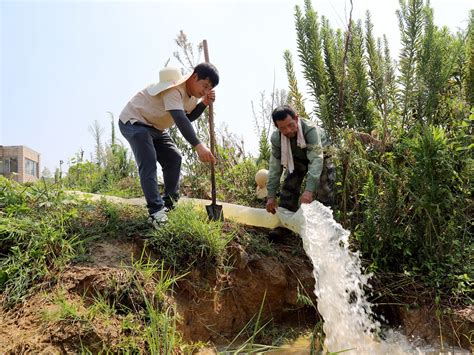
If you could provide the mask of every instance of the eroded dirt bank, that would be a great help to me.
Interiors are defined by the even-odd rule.
[[[140,238],[113,239],[103,240],[93,244],[87,257],[44,281],[26,301],[12,309],[0,313],[0,348],[6,353],[75,353],[85,348],[94,353],[106,348],[117,352],[140,326],[130,311],[140,312],[146,305],[145,297],[152,294],[157,287],[151,280],[143,280],[141,290],[135,286],[136,276],[131,265],[142,256],[144,240]],[[261,320],[272,319],[275,326],[309,329],[320,320],[316,310],[310,303],[317,304],[313,294],[314,282],[310,261],[305,257],[300,241],[296,239],[289,239],[273,245],[276,253],[270,257],[250,253],[234,241],[230,246],[231,268],[226,270],[204,269],[193,269],[173,286],[173,291],[162,300],[163,304],[174,305],[179,315],[178,329],[185,342],[207,342],[211,346],[229,343],[262,308]],[[406,334],[420,337],[433,344],[439,343],[440,333],[446,342],[469,349],[469,334],[473,330],[474,312],[472,308],[438,319],[433,305],[425,304],[413,309],[392,306],[379,308],[387,315],[392,325],[401,325]],[[91,316],[91,307],[99,298],[115,306],[116,312],[99,312]],[[145,339],[136,340],[136,347],[143,348]]]

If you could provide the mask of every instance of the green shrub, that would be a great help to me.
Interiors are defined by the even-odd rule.
[[[256,207],[264,207],[264,202],[256,198],[256,189],[255,174],[259,169],[258,167],[252,158],[248,158],[221,171],[221,173],[216,177],[219,188],[218,197],[224,201],[247,206]]]
[[[174,210],[169,213],[169,221],[157,230],[152,233],[149,242],[152,247],[156,250],[169,266],[181,271],[186,270],[193,266],[197,267],[202,266],[208,266],[220,264],[225,256],[225,249],[228,242],[232,239],[232,235],[225,235],[222,230],[222,223],[218,221],[209,221],[206,212],[197,210],[190,204],[179,204]]]
[[[426,284],[448,293],[454,292],[458,289],[459,279],[469,278],[468,283],[472,283],[473,276],[472,263],[473,248],[472,237],[469,231],[471,221],[470,212],[473,206],[469,186],[470,174],[467,170],[472,161],[459,146],[459,133],[449,132],[450,139],[446,130],[438,127],[422,126],[411,129],[394,147],[393,152],[373,154],[370,159],[368,154],[359,152],[352,156],[351,169],[347,173],[351,191],[361,191],[354,200],[347,203],[349,215],[356,240],[365,257],[370,260],[374,269],[386,272],[403,272],[420,277]]]

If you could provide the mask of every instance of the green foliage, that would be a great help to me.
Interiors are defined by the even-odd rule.
[[[191,266],[196,267],[207,267],[219,264],[224,256],[225,252],[225,247],[232,237],[222,233],[222,223],[218,221],[209,221],[207,214],[203,211],[198,211],[190,204],[181,204],[168,214],[169,220],[164,226],[153,232],[149,240],[149,244],[159,253],[168,266],[181,270],[188,270]]]
[[[0,177],[0,267],[2,278],[0,289],[4,295],[4,306],[9,307],[24,299],[32,285],[38,282],[52,270],[56,270],[62,267],[75,256],[81,244],[76,235],[67,232],[72,220],[77,216],[76,203],[64,195],[62,191],[46,186],[23,186]]]
[[[397,88],[395,81],[395,71],[389,49],[388,43],[385,35],[382,46],[382,41],[379,37],[376,43],[373,33],[373,26],[371,19],[370,12],[367,10],[365,25],[365,43],[367,55],[367,59],[369,79],[369,84],[372,92],[373,104],[376,108],[373,113],[373,124],[378,131],[382,133],[382,139],[385,144],[387,139],[389,130],[397,130],[397,124],[393,119],[396,113]]]
[[[311,4],[311,0],[305,0],[305,12],[304,16],[298,4],[295,8],[295,21],[297,33],[297,44],[298,54],[304,69],[304,76],[310,89],[314,102],[317,104],[319,96],[325,94],[326,79],[324,72],[323,58],[321,52],[321,41],[319,24],[317,20],[317,14],[314,10]],[[314,112],[318,113],[317,107],[315,104]]]
[[[268,163],[270,159],[271,151],[271,146],[269,140],[269,138],[266,132],[267,131],[262,131],[259,141],[259,154],[256,163],[257,166],[261,166],[265,168],[268,168]]]
[[[93,135],[95,143],[95,154],[91,161],[84,160],[84,151],[81,149],[74,157],[70,159],[70,166],[66,177],[62,180],[61,171],[56,171],[55,177],[55,181],[59,182],[69,189],[73,189],[86,192],[118,194],[125,197],[136,197],[142,195],[138,179],[137,169],[129,151],[117,140],[115,132],[114,117],[110,112],[112,130],[111,143],[104,145],[102,136],[104,130],[96,120],[93,125],[89,127],[89,131]]]
[[[418,79],[416,75],[416,71],[417,63],[420,57],[421,45],[423,29],[423,8],[424,10],[423,0],[408,0],[408,4],[403,0],[399,0],[400,8],[397,12],[400,30],[402,48],[400,56],[400,76],[399,80],[402,89],[401,94],[401,100],[403,127],[410,123],[412,112],[415,106],[416,92],[418,88]]]
[[[80,309],[80,305],[72,301],[69,301],[66,297],[66,290],[60,290],[49,296],[50,300],[57,308],[51,311],[42,311],[42,318],[48,322],[54,322],[73,323],[83,323],[90,327],[90,319],[86,315],[82,313]]]
[[[343,40],[340,31],[336,32],[331,28],[327,19],[323,17],[322,20],[322,27],[321,31],[323,44],[325,71],[327,77],[328,83],[326,92],[320,96],[319,103],[321,110],[321,120],[324,126],[328,128],[329,133],[332,137],[336,137],[336,128],[343,125],[342,124],[337,116],[339,94],[339,90],[342,83],[342,78],[344,70],[342,67],[343,55],[342,49],[343,47]]]
[[[217,178],[218,186],[220,186],[219,193],[223,201],[227,201],[238,204],[249,206],[261,206],[261,202],[256,197],[255,188],[256,190],[255,175],[259,168],[252,158],[248,158],[232,166],[229,166],[228,169],[221,171],[221,174]]]
[[[0,290],[3,294],[4,307],[10,307],[25,299],[38,283],[65,267],[69,262],[83,258],[89,241],[109,236],[130,235],[147,231],[146,221],[142,210],[125,206],[113,205],[104,200],[97,204],[80,201],[68,195],[57,185],[50,185],[43,182],[25,186],[0,177]]]
[[[387,115],[386,109],[386,102],[387,100],[384,82],[384,60],[380,44],[377,44],[373,35],[373,25],[371,19],[370,11],[367,11],[365,25],[366,32],[365,37],[365,41],[367,56],[368,72],[370,79],[370,84],[374,97],[375,103],[379,111],[384,117]]]
[[[227,132],[223,132],[222,143],[217,145],[217,150],[218,162],[215,166],[217,197],[219,200],[249,206],[262,206],[262,202],[256,198],[255,189],[256,189],[255,176],[256,172],[261,168],[267,168],[270,151],[270,146],[263,130],[260,142],[261,146],[260,157],[256,160],[245,155],[243,147],[237,141],[235,137]],[[188,167],[187,174],[183,177],[183,184],[186,195],[197,198],[210,199],[210,166],[196,161],[185,163]]]
[[[102,159],[100,164],[89,161],[84,161],[80,153],[72,160],[67,176],[63,179],[62,183],[65,187],[91,193],[105,193],[116,194],[118,191],[120,196],[129,197],[136,197],[142,195],[135,164],[132,159],[130,154],[124,146],[116,144],[105,147],[105,152],[101,152],[101,156],[95,159]]]
[[[397,12],[401,36],[402,47],[398,67],[399,77],[395,76],[396,69],[390,55],[386,38],[375,40],[369,11],[366,16],[364,33],[360,20],[344,33],[332,29],[323,15],[321,25],[317,20],[317,14],[307,0],[304,13],[297,5],[295,12],[295,24],[297,35],[297,47],[305,78],[310,89],[310,99],[315,102],[314,112],[322,122],[324,127],[337,144],[343,129],[352,128],[370,133],[374,128],[383,133],[382,138],[385,143],[390,136],[399,135],[418,122],[425,124],[449,124],[449,112],[444,106],[451,100],[459,100],[465,95],[469,111],[469,96],[472,91],[470,68],[472,53],[472,26],[469,25],[466,37],[451,34],[447,28],[438,28],[433,21],[433,10],[421,0],[400,0],[400,8]],[[294,71],[287,68],[290,92],[295,91]],[[346,49],[342,38],[349,38]],[[291,54],[286,51],[287,65]],[[342,107],[343,115],[338,114]],[[302,96],[297,102],[302,102]]]
[[[285,66],[289,83],[289,88],[288,101],[291,105],[296,111],[299,116],[304,117],[308,117],[304,104],[303,96],[299,90],[295,72],[294,69],[292,56],[290,51],[286,50],[284,53]]]
[[[177,315],[175,307],[170,300],[175,283],[186,275],[176,276],[166,269],[163,262],[152,261],[150,257],[145,257],[145,249],[138,260],[132,260],[132,266],[124,266],[120,273],[122,277],[119,283],[120,287],[112,279],[106,287],[89,288],[82,297],[69,293],[64,288],[57,288],[45,297],[56,307],[49,307],[41,313],[43,320],[47,322],[49,327],[69,326],[74,330],[75,336],[79,338],[80,344],[73,344],[81,347],[82,353],[141,353],[146,352],[152,354],[174,354],[180,349],[187,349],[192,350],[193,345],[184,344],[177,329]],[[91,330],[103,327],[117,320],[121,320],[121,328],[116,328],[121,342],[111,342],[107,337],[92,338],[88,336]]]
[[[78,188],[88,192],[96,192],[100,190],[103,180],[102,169],[98,165],[88,161],[84,162],[79,162],[73,165],[69,168],[67,177],[65,181],[65,186],[72,188]]]
[[[473,274],[470,262],[465,262],[473,256],[474,246],[469,236],[470,220],[469,214],[472,209],[471,192],[468,187],[470,179],[466,169],[473,165],[471,161],[462,157],[466,150],[460,149],[460,139],[465,139],[465,132],[461,131],[449,138],[444,130],[438,127],[427,126],[423,129],[418,129],[405,136],[394,148],[394,152],[365,154],[359,151],[349,174],[349,179],[355,186],[349,187],[352,191],[359,189],[360,193],[355,201],[351,201],[351,219],[357,240],[362,252],[373,261],[372,268],[393,272],[403,272],[419,276],[427,284],[449,294],[457,291],[459,277],[467,274],[472,281]]]
[[[370,96],[367,74],[366,63],[364,57],[363,36],[361,20],[352,29],[352,38],[349,47],[349,54],[348,58],[349,64],[348,76],[350,104],[354,113],[346,118],[348,119],[353,116],[355,122],[348,122],[348,126],[363,131],[370,132],[374,127],[374,115],[373,104],[369,102]]]
[[[226,347],[225,352],[230,352],[233,354],[262,352],[275,348],[267,345],[255,344],[255,339],[262,331],[271,321],[271,319],[262,325],[260,325],[262,313],[264,306],[266,296],[266,292],[265,292],[260,306],[259,313],[253,316],[247,323],[244,327]],[[250,336],[237,348],[233,350],[232,346],[239,337],[246,332]]]
[[[252,229],[247,226],[237,225],[232,225],[231,224],[232,228],[226,227],[230,229],[227,233],[234,235],[236,242],[244,247],[247,252],[252,254],[256,254],[264,256],[273,256],[277,257],[278,255],[274,247],[268,238],[268,230],[256,228]]]
[[[63,181],[64,186],[71,189],[75,189],[86,192],[97,193],[112,193],[119,190],[121,196],[128,197],[136,197],[142,195],[135,166],[125,147],[120,146],[116,146],[115,153],[111,150],[107,150],[107,158],[103,167],[88,161],[75,163],[69,168],[67,177]]]
[[[125,198],[139,197],[143,196],[143,194],[139,179],[132,177],[128,176],[116,181],[108,186],[102,193],[106,195],[110,195],[117,196]]]
[[[145,319],[146,325],[144,333],[149,352],[152,354],[174,354],[181,341],[181,337],[177,329],[177,316],[175,307],[166,302],[167,295],[172,292],[172,288],[176,281],[186,275],[178,276],[173,276],[170,271],[165,269],[164,262],[151,262],[149,258],[145,260],[142,253],[142,257],[133,265],[135,274],[134,283],[138,289],[144,301]],[[155,286],[154,292],[151,294],[145,291],[144,285],[152,282]]]
[[[391,132],[400,132],[401,120],[399,120],[399,109],[397,99],[399,95],[399,89],[397,86],[396,73],[395,75],[396,67],[395,63],[391,57],[387,38],[384,34],[383,38],[384,66],[384,87],[386,91],[385,109],[386,115],[384,117],[382,112],[383,122],[382,124],[383,128],[383,142],[386,142]],[[380,123],[376,122],[376,125],[380,126]]]
[[[323,17],[320,25],[309,0],[302,11],[298,6],[295,10],[295,23],[298,53],[311,98],[317,107],[314,111],[338,148],[337,161],[337,208],[335,213],[342,223],[354,232],[354,240],[370,262],[372,270],[387,272],[403,272],[423,279],[425,283],[457,297],[473,297],[459,293],[474,277],[466,261],[473,253],[472,236],[472,198],[470,185],[472,181],[472,118],[471,109],[473,88],[473,11],[466,33],[452,34],[446,27],[440,28],[434,24],[433,9],[422,0],[400,0],[400,8],[397,12],[400,27],[401,51],[398,64],[391,58],[387,38],[376,39],[369,11],[366,16],[364,29],[360,20],[344,31],[332,29],[328,20]],[[287,70],[291,89],[294,73]],[[347,53],[343,38],[348,39]]]
[[[85,202],[78,211],[78,218],[71,221],[69,231],[80,236],[82,240],[93,240],[98,238],[115,237],[118,235],[131,236],[147,232],[149,228],[146,223],[146,214],[144,214],[142,209],[132,206],[111,203],[102,198],[98,203],[91,203]]]
[[[154,305],[147,300],[147,311],[150,318],[150,322],[146,330],[146,339],[150,353],[153,354],[174,354],[179,341],[179,334],[176,325],[176,317],[172,316],[172,310],[168,309],[163,312],[156,309]]]
[[[469,24],[467,30],[467,37],[465,49],[466,53],[465,55],[464,78],[463,82],[466,101],[468,102],[469,106],[474,107],[474,10],[471,10],[469,17]]]

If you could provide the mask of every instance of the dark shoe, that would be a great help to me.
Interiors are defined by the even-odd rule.
[[[165,196],[163,197],[164,205],[168,210],[172,210],[175,208],[175,204],[176,204],[179,198],[179,196],[175,196],[173,197],[169,196]]]
[[[282,227],[278,227],[276,228],[271,230],[268,235],[268,239],[272,242],[277,243],[282,243],[286,236],[288,236],[292,234],[292,233],[289,229]]]

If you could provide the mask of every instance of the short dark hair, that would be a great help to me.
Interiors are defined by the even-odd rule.
[[[217,69],[213,64],[206,62],[204,62],[199,64],[194,68],[193,74],[196,73],[198,78],[198,80],[204,80],[208,79],[214,88],[218,85],[219,81],[219,74]]]
[[[275,108],[272,113],[272,119],[276,127],[276,122],[279,121],[284,120],[289,115],[294,119],[296,118],[296,114],[295,112],[290,106],[286,105],[282,105]]]

